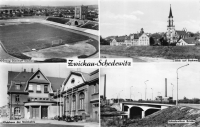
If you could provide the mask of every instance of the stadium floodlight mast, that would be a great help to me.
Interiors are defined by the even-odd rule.
[[[176,71],[177,75],[177,93],[176,106],[178,106],[178,70],[189,65],[190,64],[187,64],[182,66],[178,68],[177,69]]]

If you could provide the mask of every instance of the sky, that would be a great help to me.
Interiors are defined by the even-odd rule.
[[[77,71],[77,68],[68,68],[67,69],[66,64],[53,63],[55,64],[49,63],[50,64],[45,63],[35,64],[10,64],[0,63],[0,89],[0,107],[6,105],[7,103],[7,89],[8,75],[8,71],[15,71],[20,72],[25,69],[26,69],[27,72],[30,72],[32,67],[34,72],[38,70],[38,68],[42,71],[45,76],[54,77],[68,78],[66,77],[69,75],[70,71]],[[83,72],[89,73],[97,69],[98,68],[79,68],[78,70],[82,71]]]
[[[33,0],[1,0],[0,5],[15,5],[20,6],[22,5],[27,6],[34,5],[49,6],[71,6],[86,5],[98,5],[98,0],[39,0],[41,1]]]
[[[177,77],[176,72],[177,68],[187,64],[188,63],[182,62],[180,63],[150,63],[146,64],[138,63],[140,64],[135,63],[133,67],[121,68],[101,68],[100,73],[100,95],[103,95],[104,87],[104,76],[106,73],[106,94],[108,99],[113,98],[117,98],[119,95],[119,98],[129,99],[131,93],[131,99],[137,100],[142,98],[143,99],[145,99],[145,87],[147,87],[147,99],[152,99],[152,91],[154,100],[156,96],[160,95],[165,96],[165,78],[167,78],[167,96],[173,97],[172,96],[172,91],[173,89],[173,94],[174,100],[176,100],[177,82]],[[194,98],[200,98],[200,68],[199,63],[189,63],[189,66],[184,67],[178,70],[179,79],[178,82],[179,90],[178,95],[179,99],[183,99],[183,97],[186,97],[191,99]],[[145,80],[148,80],[145,85]]]
[[[186,27],[187,31],[195,32],[200,31],[200,0],[100,0],[100,26],[101,36],[104,37],[116,35],[120,36],[123,35],[140,32],[142,27],[146,33],[165,32],[167,31],[168,20],[170,5],[171,3],[173,18],[174,16],[174,24],[176,30],[182,30]]]

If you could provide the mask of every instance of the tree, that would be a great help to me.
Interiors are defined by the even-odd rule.
[[[100,45],[110,45],[110,43],[106,40],[104,39],[100,36]]]

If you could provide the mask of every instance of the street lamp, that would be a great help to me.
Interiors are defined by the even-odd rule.
[[[141,94],[141,101],[142,99],[142,94],[143,93],[137,92]]]
[[[146,82],[150,80],[147,80],[143,83],[145,83],[145,101],[146,99],[146,93],[147,89]]]
[[[131,86],[130,89],[130,100],[131,98],[131,88],[134,86]]]
[[[152,92],[152,101],[153,99],[153,88],[151,88]]]
[[[171,82],[172,88],[172,100],[173,98],[173,88],[174,86]]]
[[[189,65],[190,64],[185,64],[187,65],[184,65],[178,68],[176,72],[177,72],[177,95],[176,106],[178,106],[178,70]]]
[[[118,104],[119,102],[119,97],[120,93],[124,90],[121,90],[118,94]]]

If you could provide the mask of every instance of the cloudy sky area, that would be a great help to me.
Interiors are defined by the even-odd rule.
[[[142,99],[145,99],[145,80],[150,80],[146,82],[147,88],[147,97],[148,99],[152,99],[152,92],[151,87],[153,90],[153,98],[161,94],[157,92],[161,92],[162,96],[165,96],[165,78],[167,78],[167,94],[168,96],[172,96],[172,87],[171,83],[174,85],[173,94],[175,101],[176,99],[177,78],[176,73],[177,68],[187,64],[188,63],[181,62],[183,63],[153,63],[143,64],[139,63],[139,64],[135,63],[133,68],[128,68],[130,67],[124,68],[107,68],[101,69],[100,74],[101,74],[100,83],[100,94],[103,95],[104,82],[104,78],[103,75],[106,74],[107,78],[106,77],[107,91],[106,89],[107,98],[117,98],[118,94],[121,98],[130,98],[130,89],[131,87],[132,99],[137,99],[135,100],[141,99],[141,93],[142,95]],[[199,63],[189,63],[190,65],[182,68],[178,70],[179,78],[179,98],[183,99],[184,96],[188,98],[200,98],[200,68]]]
[[[59,63],[53,64],[6,64],[0,63],[0,84],[1,82],[0,87],[0,107],[7,104],[7,89],[8,75],[8,71],[13,71],[20,72],[25,69],[26,69],[27,72],[30,72],[32,67],[34,72],[38,70],[38,68],[42,71],[45,76],[54,77],[68,78],[66,77],[69,75],[70,71],[77,71],[77,69],[75,68],[66,68],[66,64],[57,64]],[[89,73],[97,69],[98,68],[79,68],[79,70],[81,70],[83,72]]]
[[[198,0],[100,0],[100,25],[101,35],[104,37],[115,35],[122,35],[139,32],[141,28],[144,28],[144,31],[149,33],[160,32],[166,32],[167,28],[167,22],[169,14],[170,7],[170,3],[172,7],[172,12],[174,17],[174,21],[175,29],[177,30],[181,30],[185,28],[189,31],[196,32],[200,30],[200,1]]]
[[[86,5],[98,5],[98,0],[38,0],[40,1],[36,0],[1,0],[0,5],[16,5],[20,6],[22,5],[26,6],[33,5],[50,6],[71,6]]]

